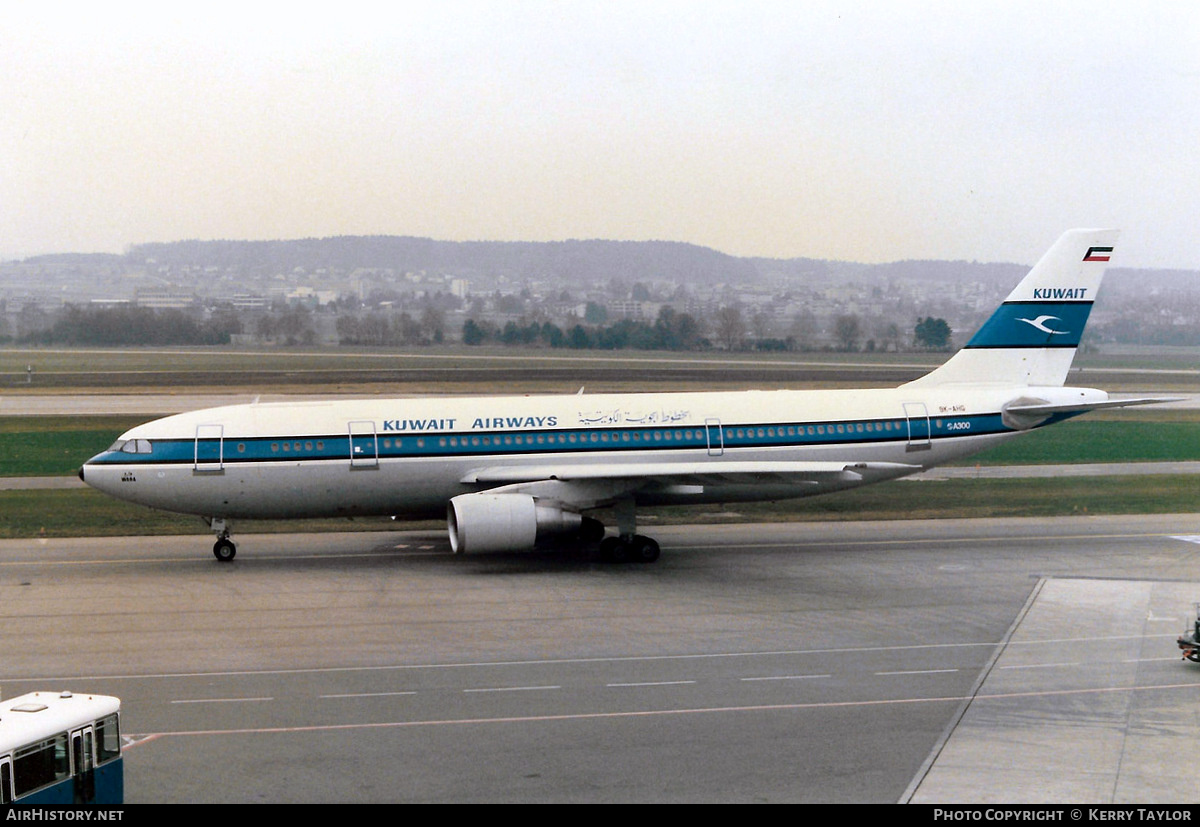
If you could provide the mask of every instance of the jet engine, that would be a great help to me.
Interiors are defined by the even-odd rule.
[[[494,494],[483,492],[456,496],[450,500],[448,508],[448,530],[453,553],[523,550],[532,549],[538,539],[553,535],[579,531],[584,523],[581,515],[556,506],[537,502],[532,495],[513,493]]]

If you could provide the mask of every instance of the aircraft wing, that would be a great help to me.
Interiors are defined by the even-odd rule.
[[[670,485],[705,485],[709,486],[770,483],[800,485],[843,480],[849,482],[862,480],[864,474],[873,472],[888,476],[900,476],[922,470],[921,466],[886,462],[707,461],[679,463],[645,462],[487,467],[475,470],[461,479],[463,483],[490,485],[505,485],[546,481],[623,483],[630,490],[647,484]]]

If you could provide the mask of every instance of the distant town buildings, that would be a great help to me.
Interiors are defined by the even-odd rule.
[[[0,339],[12,341],[52,325],[67,307],[129,307],[182,312],[207,319],[222,314],[239,319],[238,341],[337,343],[346,331],[378,330],[382,321],[411,341],[458,340],[468,319],[484,330],[550,324],[565,333],[575,326],[613,325],[624,320],[653,325],[664,312],[689,315],[713,346],[722,347],[714,322],[722,308],[736,308],[743,331],[738,340],[744,347],[768,340],[801,349],[845,347],[850,317],[854,318],[854,349],[898,349],[912,346],[914,326],[922,318],[946,319],[957,346],[1000,301],[1028,268],[1017,265],[989,265],[961,262],[902,262],[885,266],[803,260],[787,261],[731,259],[725,278],[714,278],[711,267],[690,279],[687,264],[668,261],[670,253],[698,255],[690,245],[670,245],[655,250],[664,260],[661,273],[627,272],[619,266],[584,262],[577,273],[568,265],[531,264],[527,273],[514,264],[425,267],[397,266],[265,266],[259,263],[171,263],[170,256],[58,256],[0,263]],[[1093,340],[1200,345],[1200,277],[1143,270],[1135,275],[1114,274],[1106,281],[1088,331]],[[607,242],[588,242],[584,252],[605,253]]]

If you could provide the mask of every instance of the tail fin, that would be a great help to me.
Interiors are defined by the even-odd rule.
[[[1118,235],[1116,230],[1080,230],[1065,232],[964,347],[945,364],[908,385],[975,384],[1017,384],[1039,386],[1063,386]]]

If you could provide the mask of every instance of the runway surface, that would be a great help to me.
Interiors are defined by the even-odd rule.
[[[1175,775],[1192,765],[1199,666],[1180,661],[1175,643],[1200,595],[1200,515],[1060,519],[665,527],[653,530],[665,550],[657,565],[605,565],[579,554],[450,555],[442,532],[243,536],[235,563],[217,564],[202,537],[0,541],[0,684],[6,697],[36,688],[113,693],[124,700],[127,796],[133,802],[350,801],[613,802],[1188,801]]]

